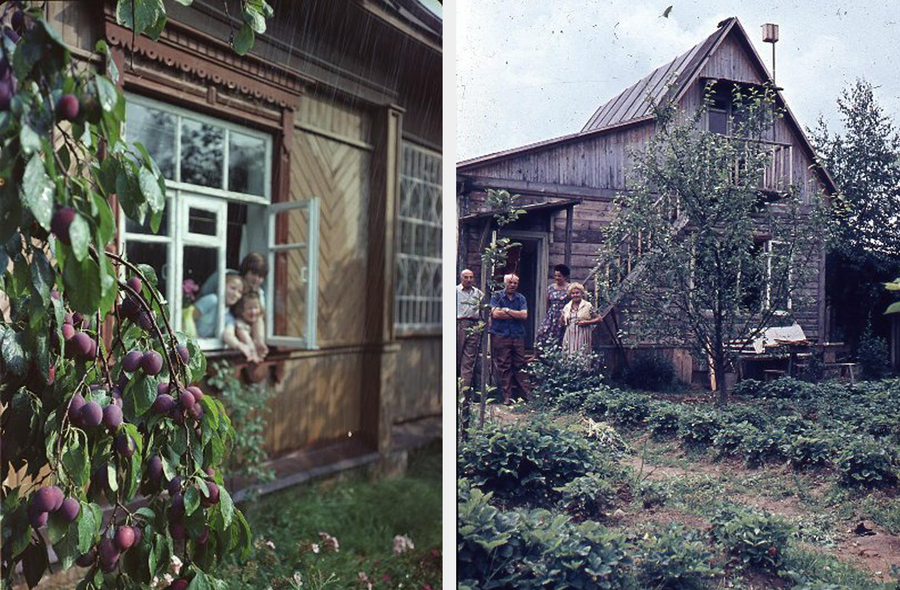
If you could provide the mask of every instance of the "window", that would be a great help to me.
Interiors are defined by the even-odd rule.
[[[738,278],[738,286],[743,306],[749,310],[758,310],[773,309],[784,314],[791,309],[790,286],[792,275],[790,264],[789,247],[785,243],[770,239],[755,241],[751,251],[754,262],[746,268],[742,268]]]
[[[126,218],[120,248],[132,262],[147,264],[154,268],[159,280],[159,288],[169,303],[173,327],[196,337],[204,349],[224,348],[222,337],[225,326],[235,323],[229,309],[241,296],[244,287],[235,274],[245,256],[254,252],[265,254],[270,262],[266,289],[259,289],[266,320],[267,339],[274,343],[305,347],[314,347],[315,329],[309,330],[308,324],[315,321],[314,304],[310,311],[308,296],[303,305],[286,312],[284,305],[293,303],[295,290],[307,294],[317,275],[304,270],[306,283],[284,282],[273,282],[272,277],[280,272],[279,244],[268,220],[280,206],[270,206],[272,143],[270,135],[140,97],[129,95],[125,120],[128,141],[143,143],[167,180],[167,205],[158,234],[151,233],[148,220],[143,225]],[[266,292],[271,294],[276,318],[304,311],[305,324],[302,338],[273,338],[273,310],[266,307]],[[318,234],[314,219],[307,215],[302,259],[298,264],[314,265]],[[309,211],[317,208],[316,199],[287,204]]]
[[[409,142],[403,142],[402,151],[401,186],[399,214],[399,244],[397,258],[397,279],[395,309],[395,327],[400,331],[428,331],[441,328],[441,285],[442,179],[442,163],[440,154]]]

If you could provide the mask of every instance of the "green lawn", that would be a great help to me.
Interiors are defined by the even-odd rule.
[[[441,443],[435,443],[411,456],[408,471],[404,477],[374,481],[364,474],[356,473],[291,489],[265,497],[252,505],[243,506],[256,539],[254,553],[248,563],[229,563],[220,573],[232,589],[239,590],[264,590],[268,588],[339,589],[354,588],[377,589],[400,588],[417,590],[441,588]],[[393,553],[394,540],[396,535],[405,535],[415,547],[400,554]],[[333,551],[323,532],[337,540],[340,549]]]

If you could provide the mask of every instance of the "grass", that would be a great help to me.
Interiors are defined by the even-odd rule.
[[[220,572],[231,588],[238,590],[258,590],[286,588],[320,589],[370,588],[374,589],[403,588],[419,589],[440,587],[441,567],[441,444],[436,443],[411,456],[408,471],[403,477],[373,481],[364,474],[358,473],[291,489],[261,499],[254,505],[245,507],[256,540],[254,554],[248,563],[231,563]],[[393,552],[394,537],[403,534],[411,540],[415,548],[399,555]],[[338,540],[339,550],[333,551],[320,533],[326,533]],[[299,573],[302,585],[293,579],[295,572]]]

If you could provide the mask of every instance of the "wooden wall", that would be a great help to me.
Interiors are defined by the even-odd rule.
[[[441,414],[441,354],[442,346],[440,337],[431,336],[429,337],[410,337],[399,339],[401,349],[398,354],[397,401],[394,422],[401,422],[423,417]]]

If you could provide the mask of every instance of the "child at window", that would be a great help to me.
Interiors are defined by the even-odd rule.
[[[264,358],[268,353],[268,348],[265,342],[266,336],[264,313],[265,309],[265,293],[262,286],[268,273],[268,265],[265,257],[259,253],[250,253],[241,262],[240,271],[248,289],[258,292],[260,310],[256,321],[250,327],[250,335],[254,346],[259,357]]]
[[[251,288],[231,307],[232,322],[226,325],[222,340],[229,346],[241,351],[249,362],[261,362],[263,357],[257,352],[257,348],[252,338],[252,330],[260,318],[262,310],[259,293]]]
[[[193,316],[195,321],[197,336],[201,338],[216,338],[218,295],[214,292],[201,297],[195,302]],[[225,303],[225,325],[233,324],[234,319],[228,309],[240,300],[244,290],[244,282],[239,271],[228,269],[226,273],[226,280],[224,297]]]

